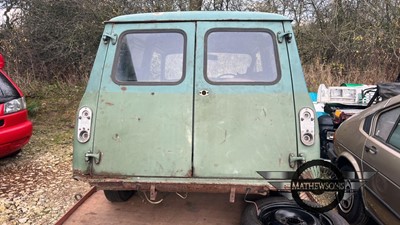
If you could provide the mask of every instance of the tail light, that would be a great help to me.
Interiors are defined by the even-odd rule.
[[[300,128],[301,141],[304,145],[309,146],[313,145],[315,141],[315,115],[314,111],[310,108],[305,108],[301,109],[299,114]]]
[[[86,143],[90,138],[91,134],[91,127],[92,115],[92,111],[90,108],[86,107],[82,107],[79,111],[77,125],[77,138],[78,142],[82,143]]]

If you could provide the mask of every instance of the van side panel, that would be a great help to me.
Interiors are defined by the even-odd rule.
[[[84,94],[81,100],[78,111],[83,107],[89,107],[93,111],[92,124],[91,122],[92,135],[88,142],[82,144],[77,141],[77,132],[74,132],[74,138],[73,147],[74,151],[73,156],[73,164],[74,174],[78,175],[81,174],[86,174],[90,173],[90,164],[85,161],[85,153],[92,152],[94,140],[93,136],[96,131],[94,129],[96,121],[96,116],[98,99],[101,81],[103,76],[103,71],[107,54],[108,45],[105,45],[101,39],[94,63],[86,89]],[[111,33],[113,27],[109,24],[105,26],[103,34]],[[78,122],[78,117],[77,119],[76,125]]]
[[[314,120],[314,144],[311,146],[306,146],[301,143],[300,136],[300,129],[298,117],[301,109],[307,107],[313,109],[316,119],[316,113],[314,107],[310,98],[308,94],[307,86],[305,81],[302,67],[298,52],[296,41],[294,35],[293,36],[291,42],[287,43],[288,54],[290,59],[289,61],[290,69],[292,77],[293,89],[294,104],[295,108],[297,132],[298,154],[303,154],[307,161],[320,158],[320,147],[318,123],[317,119]],[[284,25],[285,32],[290,32],[294,34],[290,22],[286,21]]]

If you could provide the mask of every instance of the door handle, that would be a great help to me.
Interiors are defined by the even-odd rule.
[[[377,154],[377,150],[375,146],[367,147],[366,145],[365,149],[367,153],[368,152],[374,155]]]

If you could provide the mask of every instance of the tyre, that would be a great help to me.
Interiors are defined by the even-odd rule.
[[[255,205],[251,204],[246,207],[242,214],[241,221],[241,225],[280,225],[291,224],[314,225],[348,225],[348,223],[338,214],[336,212],[330,211],[324,213],[320,213],[307,211],[298,206],[294,201],[286,199],[285,197],[267,197],[256,202],[259,211],[258,215]]]
[[[362,199],[362,195],[361,190],[356,191],[358,192],[350,193],[346,193],[342,200],[339,204],[337,208],[338,211],[340,215],[346,219],[350,224],[355,225],[364,225],[368,223],[370,219],[365,209]],[[341,171],[352,172],[356,171],[349,165],[345,165],[340,168]],[[348,182],[346,182],[346,189],[351,189],[351,184]]]
[[[135,192],[136,191],[128,190],[104,190],[104,193],[107,200],[111,202],[124,202],[130,199],[130,198]]]
[[[11,158],[15,157],[19,154],[20,154],[22,150],[20,149],[10,154],[5,156],[5,158]]]

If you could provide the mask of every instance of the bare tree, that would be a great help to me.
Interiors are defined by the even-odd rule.
[[[19,19],[20,18],[19,13],[19,9],[25,6],[26,5],[25,1],[19,0],[0,0],[0,8],[2,11],[2,16],[4,19],[2,26],[6,29],[11,29],[15,26]]]
[[[203,4],[203,1],[201,0],[189,0],[189,10],[194,11],[200,11]]]
[[[167,11],[206,10],[245,10],[278,13],[293,19],[300,53],[304,65],[319,63],[332,68],[337,76],[345,76],[349,70],[363,71],[373,67],[392,75],[394,70],[400,70],[400,34],[400,0],[384,0],[380,1],[368,0],[248,0],[162,0],[158,1],[140,0],[35,0],[0,0],[0,6],[4,20],[0,28],[0,51],[8,58],[12,60],[13,70],[17,73],[44,79],[60,78],[64,79],[83,74],[88,74],[95,54],[103,27],[102,22],[120,14]]]

